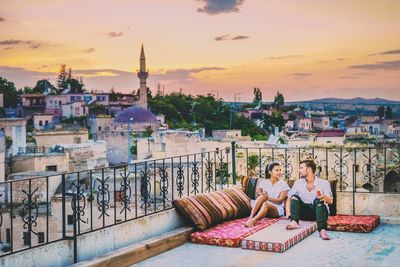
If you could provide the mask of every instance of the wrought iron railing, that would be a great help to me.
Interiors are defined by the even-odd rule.
[[[172,199],[209,192],[232,186],[239,182],[243,175],[263,177],[266,165],[273,160],[281,163],[285,180],[298,178],[297,169],[300,161],[304,159],[314,159],[318,166],[318,176],[327,179],[335,179],[339,181],[338,191],[348,192],[354,195],[360,192],[379,193],[392,192],[396,193],[396,183],[388,184],[393,178],[388,179],[388,174],[400,173],[400,148],[262,148],[241,148],[234,143],[225,149],[182,156],[143,161],[127,165],[114,166],[44,177],[39,177],[17,180],[11,180],[0,183],[0,257],[58,241],[71,239],[74,243],[74,260],[77,261],[77,237],[85,234],[173,208]]]
[[[173,208],[171,200],[186,196],[209,192],[230,186],[235,183],[230,175],[232,157],[231,148],[207,152],[139,162],[127,165],[115,166],[43,177],[36,177],[18,180],[11,180],[0,183],[0,257],[58,241],[71,239],[74,243],[74,258],[77,259],[77,238],[81,235],[163,211]]]

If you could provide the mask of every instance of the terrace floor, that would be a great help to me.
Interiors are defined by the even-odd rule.
[[[220,266],[332,266],[400,266],[400,225],[382,224],[371,233],[355,233],[329,232],[332,240],[328,241],[322,241],[316,232],[285,252],[281,253],[266,252],[246,250],[239,248],[229,248],[188,243],[164,253],[132,266],[146,267],[161,266],[211,266],[215,267]]]

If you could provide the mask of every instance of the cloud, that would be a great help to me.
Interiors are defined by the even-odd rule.
[[[9,50],[17,47],[21,47],[21,46],[33,49],[36,49],[42,46],[43,44],[44,43],[37,42],[30,40],[21,40],[9,39],[11,40],[6,40],[0,41],[0,48],[1,46],[5,46],[7,47],[3,49],[5,50]]]
[[[86,53],[91,53],[95,52],[95,49],[94,48],[90,48],[83,51]]]
[[[0,17],[0,22],[2,22],[6,20],[2,17]]]
[[[340,79],[357,79],[360,77],[354,76],[341,76]]]
[[[57,74],[52,72],[48,72],[32,71],[19,67],[0,66],[0,70],[1,76],[15,83],[16,88],[21,88],[25,86],[31,86],[35,85],[38,80],[43,79],[49,79],[54,78],[55,81],[55,79]]]
[[[232,40],[240,40],[247,39],[250,37],[248,36],[239,35],[234,37],[233,36]]]
[[[152,74],[153,78],[155,78],[161,80],[188,80],[195,79],[191,76],[194,74],[207,71],[216,71],[225,70],[225,68],[217,67],[200,67],[202,68],[185,69],[181,69],[167,70],[166,72],[157,74]]]
[[[380,53],[380,55],[396,54],[400,54],[400,49],[395,49],[397,50],[390,50]]]
[[[117,37],[121,37],[123,34],[123,32],[109,32],[108,35],[109,37],[113,38]]]
[[[225,34],[225,35],[215,37],[214,40],[217,41],[222,41],[235,40],[239,40],[248,39],[249,37],[250,36],[238,35],[231,38],[230,39],[229,34]]]
[[[289,76],[302,77],[310,76],[313,74],[307,73],[292,73],[288,75],[291,75]]]
[[[204,5],[203,7],[197,9],[197,12],[203,12],[209,15],[214,15],[222,13],[238,12],[240,11],[239,7],[244,3],[244,0],[197,0],[205,4]]]
[[[287,55],[283,56],[273,56],[265,58],[265,60],[280,60],[290,58],[300,57],[300,55]]]
[[[336,61],[342,61],[346,59],[343,58],[337,58]]]
[[[215,41],[219,41],[230,40],[228,39],[229,35],[230,34],[227,34],[225,35],[219,36],[214,38]]]
[[[288,75],[291,76],[295,79],[303,79],[312,75],[313,74],[307,73],[292,73]]]
[[[397,60],[393,61],[385,61],[377,62],[370,64],[368,64],[354,65],[348,67],[354,69],[375,70],[383,70],[387,71],[400,70],[400,60]]]

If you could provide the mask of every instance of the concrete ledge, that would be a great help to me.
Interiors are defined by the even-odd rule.
[[[168,232],[157,237],[151,238],[118,250],[109,253],[103,256],[94,258],[94,259],[87,261],[83,261],[71,266],[79,267],[116,266],[129,266],[174,248],[187,242],[190,234],[194,229],[190,227],[182,227],[175,230]]]
[[[400,225],[400,217],[380,217],[380,222],[386,224]]]

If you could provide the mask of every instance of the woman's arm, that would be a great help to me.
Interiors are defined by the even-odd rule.
[[[288,190],[284,191],[282,191],[279,196],[280,197],[276,198],[268,197],[268,201],[272,202],[272,203],[276,204],[280,205],[278,204],[284,203],[282,202],[286,199],[288,192]]]

